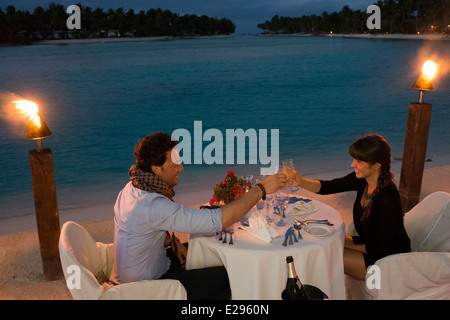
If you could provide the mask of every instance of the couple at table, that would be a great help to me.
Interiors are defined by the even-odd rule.
[[[119,194],[115,204],[114,261],[111,279],[117,283],[124,283],[148,279],[178,279],[186,289],[188,299],[229,299],[231,295],[228,276],[224,267],[214,267],[191,270],[184,269],[187,252],[186,247],[170,236],[169,231],[189,234],[217,232],[241,219],[262,198],[283,188],[287,182],[297,184],[308,190],[323,194],[353,190],[358,191],[354,209],[355,226],[361,237],[346,240],[344,255],[344,271],[353,276],[364,279],[366,271],[366,267],[384,255],[409,251],[409,241],[403,227],[401,207],[398,194],[389,171],[390,163],[390,155],[389,146],[381,136],[371,135],[361,138],[350,147],[350,153],[354,159],[352,165],[354,172],[343,178],[330,181],[309,180],[304,178],[297,172],[293,181],[288,181],[284,173],[279,173],[269,176],[240,198],[218,209],[200,210],[186,207],[176,203],[172,200],[175,193],[173,187],[177,185],[180,174],[183,168],[178,154],[174,148],[178,143],[165,133],[160,132],[147,135],[137,144],[134,152],[137,163],[129,169],[130,181]]]

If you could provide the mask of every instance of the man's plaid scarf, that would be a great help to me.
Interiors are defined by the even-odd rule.
[[[135,165],[130,168],[129,173],[128,173],[132,182],[133,186],[139,189],[149,192],[153,192],[158,193],[172,200],[175,193],[174,189],[165,183],[160,177],[156,175],[142,170]]]

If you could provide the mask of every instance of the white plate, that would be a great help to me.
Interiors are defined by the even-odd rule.
[[[321,237],[327,236],[332,234],[334,231],[333,227],[331,226],[326,225],[322,224],[310,224],[303,228],[305,232],[312,236]]]

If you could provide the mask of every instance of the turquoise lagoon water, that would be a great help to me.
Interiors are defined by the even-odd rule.
[[[218,129],[225,137],[226,129],[267,129],[270,140],[272,130],[277,129],[279,133],[279,158],[293,158],[297,168],[306,176],[348,168],[350,161],[347,151],[348,146],[355,138],[369,132],[381,133],[390,142],[394,159],[402,158],[408,103],[418,100],[418,92],[411,87],[419,75],[424,52],[444,60],[450,58],[450,42],[398,41],[313,37],[276,37],[242,36],[229,38],[58,45],[38,45],[0,48],[0,94],[3,99],[12,93],[38,103],[43,118],[54,134],[43,142],[53,152],[59,208],[114,202],[117,193],[128,180],[127,170],[133,163],[133,148],[137,141],[148,133],[159,131],[170,133],[177,129],[187,129],[194,138],[194,121],[201,121],[203,133],[210,128]],[[35,148],[35,142],[21,139],[26,123],[2,119],[0,125],[0,218],[34,213],[28,151]],[[425,94],[425,102],[433,103],[433,108],[427,158],[438,159],[449,155],[450,82],[448,74],[435,80],[436,91]],[[178,193],[212,188],[232,168],[239,174],[258,173],[262,163],[250,165],[248,157],[245,165],[224,165],[187,164],[176,189]],[[211,142],[203,141],[203,149]]]

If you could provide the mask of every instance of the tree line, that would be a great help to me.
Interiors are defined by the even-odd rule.
[[[362,33],[366,32],[377,33],[401,33],[406,34],[429,33],[450,33],[449,25],[450,9],[450,1],[446,0],[380,0],[375,3],[380,9],[381,13],[381,30],[374,29],[369,31],[365,23],[370,15],[363,11],[350,9],[348,5],[343,7],[340,12],[335,12],[331,13],[323,12],[322,15],[315,15],[296,17],[281,17],[277,15],[273,16],[271,20],[267,20],[263,23],[256,25],[264,33],[282,34],[305,33]]]
[[[133,9],[126,10],[122,8],[104,10],[100,8],[93,9],[89,7],[78,4],[81,11],[81,30],[68,30],[66,23],[69,16],[64,5],[52,3],[46,8],[36,7],[33,12],[17,10],[12,4],[3,11],[0,7],[0,43],[22,43],[37,40],[68,38],[88,38],[114,36],[118,37],[131,36],[143,37],[166,36],[183,37],[193,35],[205,35],[232,34],[235,30],[235,25],[231,20],[224,18],[209,17],[205,15],[199,16],[192,14],[179,15],[168,10],[156,9],[142,10],[136,13]]]

